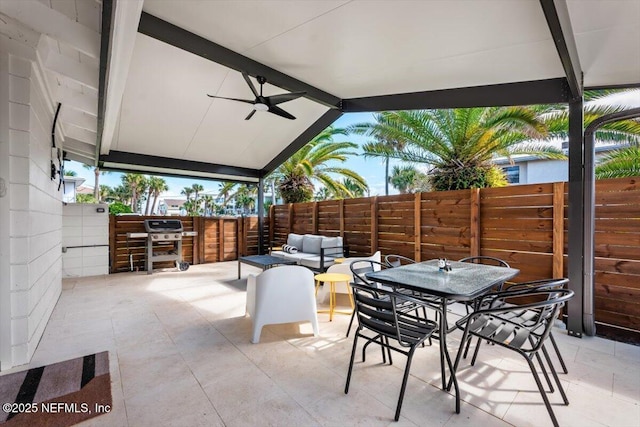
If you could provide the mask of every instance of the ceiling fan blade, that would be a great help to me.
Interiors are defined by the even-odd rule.
[[[252,110],[247,116],[245,119],[246,120],[252,119],[250,118],[255,114],[256,110]]]
[[[212,98],[229,100],[241,102],[250,104],[254,104],[256,102],[254,101],[249,100],[234,98],[232,98],[217,96],[207,94],[207,96]]]
[[[259,95],[255,87],[251,81],[248,74],[244,72],[242,72],[242,74],[244,78],[251,90],[255,97],[258,98],[259,96]]]
[[[297,118],[279,107],[272,105],[271,104],[268,111],[272,113],[291,120],[295,120]]]
[[[266,98],[269,100],[270,105],[275,105],[296,99],[305,95],[307,93],[303,91],[301,92],[293,92],[284,94],[274,95]]]

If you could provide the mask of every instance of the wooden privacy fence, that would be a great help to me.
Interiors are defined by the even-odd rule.
[[[194,237],[185,237],[182,241],[182,259],[192,264],[196,264],[235,260],[238,256],[258,254],[258,217],[231,218],[221,217],[171,217],[171,219],[181,219],[185,231],[195,231],[199,234]],[[127,233],[136,232],[144,232],[144,220],[153,218],[164,219],[168,217],[142,216],[112,216],[110,218],[110,273],[129,271],[145,270],[145,258],[146,238],[127,239]],[[153,264],[160,268],[173,266],[171,262]],[[157,251],[173,248],[172,244],[165,247],[156,246]],[[268,233],[268,223],[265,231]]]
[[[567,276],[567,196],[565,183],[549,183],[496,188],[410,194],[272,206],[269,215],[270,231],[269,240],[284,243],[289,232],[342,236],[353,255],[368,255],[378,250],[385,254],[397,254],[420,260],[442,257],[457,259],[472,255],[488,255],[503,259],[522,273],[515,279],[520,282],[544,278]],[[623,337],[639,341],[640,334],[640,185],[636,177],[598,181],[596,185],[595,283],[596,317],[599,332],[611,330],[605,324],[627,329]]]

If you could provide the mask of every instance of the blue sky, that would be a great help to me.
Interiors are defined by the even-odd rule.
[[[367,159],[361,156],[351,156],[342,166],[353,169],[363,177],[369,185],[371,195],[384,195],[384,166],[381,160],[375,159]],[[164,195],[169,196],[177,196],[184,187],[189,187],[195,183],[201,184],[206,190],[217,191],[219,185],[217,181],[184,178],[164,177],[169,187],[169,191]],[[342,116],[335,122],[333,126],[345,128],[355,123],[373,121],[373,113],[349,113]],[[65,164],[65,169],[75,171],[77,175],[86,179],[85,185],[93,186],[94,180],[93,169],[88,169],[78,162],[70,161]],[[111,172],[100,177],[100,184],[114,187],[121,184],[121,173]],[[338,139],[355,142],[361,145],[369,140],[369,138],[356,135],[350,135]],[[390,187],[390,192],[394,194],[393,188]]]

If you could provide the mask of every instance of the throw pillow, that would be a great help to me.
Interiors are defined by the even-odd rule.
[[[298,252],[298,249],[294,246],[285,244],[282,248],[283,252],[294,254]]]

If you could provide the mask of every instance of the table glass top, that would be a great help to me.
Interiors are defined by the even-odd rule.
[[[448,272],[440,271],[438,267],[438,259],[422,262],[365,274],[368,279],[388,285],[395,286],[446,298],[464,301],[471,300],[484,293],[492,287],[514,277],[519,273],[518,269],[500,267],[496,266],[451,261],[452,270]]]

